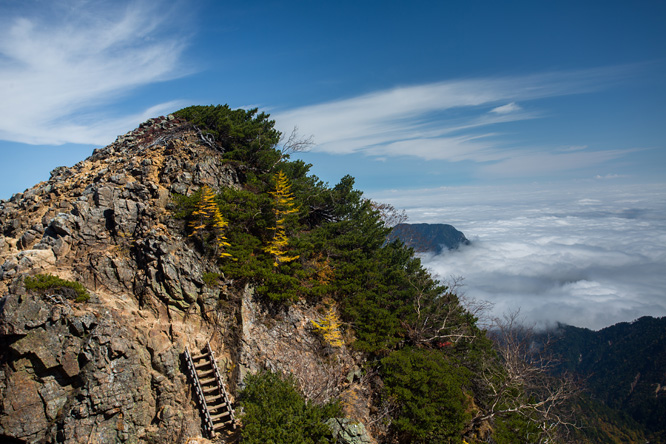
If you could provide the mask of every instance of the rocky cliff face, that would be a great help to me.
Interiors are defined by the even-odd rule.
[[[209,341],[227,375],[233,394],[242,383],[243,374],[265,368],[294,371],[297,380],[323,380],[324,386],[312,386],[312,399],[365,389],[354,375],[355,359],[349,352],[341,352],[335,360],[322,361],[312,350],[315,339],[308,324],[318,314],[299,304],[285,311],[279,321],[268,319],[252,298],[252,289],[237,290],[222,278],[218,286],[205,285],[203,277],[206,272],[219,272],[185,237],[183,224],[170,214],[171,193],[190,194],[205,184],[215,188],[239,186],[239,171],[220,161],[219,155],[192,126],[171,116],[150,120],[73,167],[53,170],[50,179],[0,204],[0,442],[60,442],[64,443],[119,442],[184,442],[201,434],[201,421],[181,359],[186,346],[197,351]],[[81,283],[91,292],[91,301],[79,304],[56,293],[27,291],[24,284],[25,276],[47,273]],[[361,417],[365,406],[356,405]]]

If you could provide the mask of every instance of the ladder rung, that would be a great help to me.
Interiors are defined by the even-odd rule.
[[[233,420],[230,420],[223,423],[221,423],[214,425],[213,429],[215,430],[219,430],[220,429],[225,428],[225,427],[233,422]]]
[[[228,416],[231,414],[227,411],[220,414],[213,416],[211,416],[211,420],[215,422],[216,421],[226,416]]]
[[[211,394],[219,390],[216,384],[215,386],[207,387],[202,387],[202,390],[204,394]]]
[[[198,374],[199,379],[203,379],[201,378],[208,376],[215,373],[213,369],[211,369],[198,373]]]
[[[206,379],[200,379],[199,381],[201,385],[205,385],[211,383],[211,382],[215,382],[217,379],[214,377]]]
[[[209,356],[208,353],[203,353],[205,354],[196,355],[192,355],[191,357],[193,361],[195,361],[203,358],[207,358]]]
[[[221,394],[217,394],[219,395],[211,396],[206,396],[205,399],[207,404],[212,403],[217,400],[223,398],[223,395]]]

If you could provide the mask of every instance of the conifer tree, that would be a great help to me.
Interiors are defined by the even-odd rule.
[[[278,267],[282,263],[290,262],[299,258],[299,255],[290,255],[288,249],[289,240],[286,233],[286,218],[290,215],[298,212],[298,208],[294,201],[294,197],[290,190],[290,185],[288,179],[283,171],[279,171],[275,176],[276,184],[276,190],[270,193],[275,202],[274,211],[276,219],[276,224],[274,228],[274,234],[270,243],[265,247],[265,251],[273,256],[274,260],[274,267]]]
[[[330,346],[335,348],[343,346],[342,334],[340,329],[341,325],[341,322],[334,305],[331,305],[324,316],[318,322],[314,321],[311,321],[317,331],[322,335],[325,342]]]
[[[190,227],[193,231],[189,237],[198,236],[205,242],[205,234],[209,233],[213,236],[216,253],[221,258],[231,257],[230,253],[225,253],[224,248],[231,246],[224,235],[224,231],[228,224],[223,218],[215,201],[215,193],[208,185],[204,185],[200,190],[201,196],[192,215],[193,219],[190,223]]]

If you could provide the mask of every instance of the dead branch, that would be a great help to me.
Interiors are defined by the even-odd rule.
[[[399,224],[407,222],[408,218],[405,210],[397,210],[393,205],[386,203],[382,203],[371,201],[371,205],[373,210],[377,211],[381,220],[386,227],[390,228],[394,227]]]
[[[473,419],[467,428],[471,429],[492,418],[514,414],[521,415],[540,429],[543,435],[542,443],[552,442],[561,430],[576,426],[567,406],[581,391],[580,385],[569,375],[557,377],[550,373],[557,361],[548,353],[547,346],[535,347],[534,332],[532,327],[526,327],[519,322],[519,311],[506,315],[501,319],[496,318],[490,336],[494,341],[497,352],[497,361],[485,361],[479,376],[486,390],[483,408]]]
[[[278,158],[269,169],[269,173],[273,168],[294,153],[307,152],[314,144],[314,136],[302,137],[298,132],[298,127],[294,126],[291,133],[285,141],[282,136],[278,144],[277,150],[279,154]]]
[[[477,332],[471,330],[469,323],[461,320],[467,315],[466,310],[461,304],[456,294],[449,288],[439,287],[436,281],[427,273],[423,272],[409,278],[409,282],[414,290],[414,297],[413,304],[415,316],[413,320],[402,322],[412,343],[424,345],[438,343],[443,345],[447,343],[455,344],[463,340],[474,341],[477,337]],[[456,282],[454,288],[458,287],[460,283]]]
[[[283,156],[289,154],[300,152],[307,152],[314,144],[314,136],[312,135],[305,137],[301,137],[298,131],[298,127],[295,125],[292,131],[287,140],[281,143],[280,151]]]

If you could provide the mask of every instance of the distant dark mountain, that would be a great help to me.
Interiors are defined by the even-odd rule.
[[[573,372],[586,379],[586,385],[592,398],[602,402],[610,408],[627,415],[643,426],[654,442],[666,442],[666,317],[659,318],[643,317],[631,323],[624,322],[596,331],[561,324],[554,333],[555,341],[551,349],[561,360],[559,371]]]
[[[402,223],[395,226],[389,236],[390,242],[398,238],[408,246],[413,248],[418,252],[432,252],[439,254],[445,249],[451,250],[459,248],[460,245],[469,245],[470,241],[466,238],[464,234],[452,226],[447,224],[427,224],[425,223],[413,224]]]

